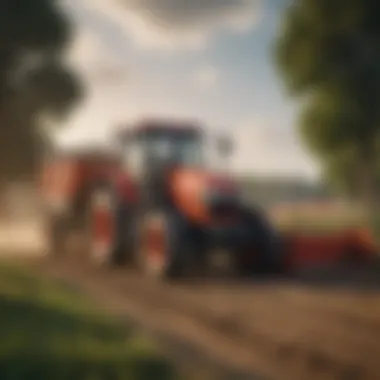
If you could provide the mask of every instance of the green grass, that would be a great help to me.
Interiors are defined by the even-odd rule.
[[[78,295],[77,291],[57,282],[34,276],[25,269],[1,265],[0,270],[0,380],[43,380],[47,379],[72,380],[163,380],[178,379],[177,373],[172,365],[151,346],[116,321],[100,313],[82,296]]]

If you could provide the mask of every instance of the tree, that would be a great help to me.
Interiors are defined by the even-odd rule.
[[[71,36],[71,26],[55,0],[0,0],[0,181],[10,180],[32,174],[41,146],[41,141],[38,134],[41,115],[48,115],[53,118],[63,118],[80,97],[82,93],[79,81],[66,65],[64,59],[64,55]]]
[[[378,187],[378,174],[380,122],[380,3],[375,0],[294,0],[285,12],[283,25],[275,46],[275,59],[286,87],[293,96],[302,100],[300,123],[300,132],[303,140],[315,155],[320,159],[329,175],[334,174],[341,182],[345,177],[348,182],[357,181],[359,174],[361,185],[360,194],[372,202],[376,198]],[[353,170],[348,170],[349,165]]]
[[[359,185],[360,183],[360,172],[357,166],[355,157],[350,150],[333,155],[325,159],[325,165],[323,175],[324,182],[333,190],[339,193],[347,195],[350,199],[357,199],[360,197],[361,189]]]

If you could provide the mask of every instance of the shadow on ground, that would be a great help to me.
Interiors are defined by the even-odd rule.
[[[326,290],[346,290],[353,291],[357,290],[376,291],[380,291],[380,263],[376,262],[368,264],[347,265],[325,268],[314,268],[307,270],[303,270],[291,275],[254,275],[249,278],[226,278],[218,277],[206,279],[199,278],[184,280],[180,284],[191,287],[195,287],[214,284],[215,285],[219,284],[231,286],[246,287],[259,286],[278,286],[282,284],[300,286],[304,286],[318,288]]]

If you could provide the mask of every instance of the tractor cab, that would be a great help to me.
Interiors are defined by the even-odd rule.
[[[174,174],[193,173],[204,173],[209,171],[209,164],[206,153],[207,141],[206,134],[197,124],[189,122],[167,121],[147,121],[122,132],[118,137],[121,158],[124,169],[139,186],[142,194],[149,195],[143,198],[155,199],[155,203],[167,203],[169,198],[172,200],[174,182],[172,178]]]
[[[125,132],[124,130],[119,140],[120,152],[123,164],[130,170],[132,176],[137,179],[144,175],[148,172],[164,170],[170,167],[177,167],[200,168],[206,165],[204,146],[204,133],[194,124],[182,124],[170,122],[162,122],[153,121],[143,123]]]
[[[218,136],[209,147],[208,142],[208,136],[200,126],[193,122],[159,121],[154,120],[142,123],[126,131],[124,130],[119,138],[119,143],[123,165],[133,180],[137,182],[142,192],[149,194],[148,198],[153,199],[160,203],[165,199],[165,203],[173,201],[173,195],[183,194],[183,187],[190,189],[192,185],[202,187],[209,178],[205,178],[216,173],[211,168],[209,157],[210,150],[216,149],[219,158],[227,157],[232,149],[231,142],[226,136]]]
[[[143,171],[144,166],[149,168],[166,163],[189,168],[206,168],[210,164],[208,159],[206,150],[207,146],[207,138],[206,134],[199,125],[193,122],[164,121],[158,120],[150,120],[138,124],[128,129],[122,129],[121,133],[117,135],[118,144],[124,163],[130,165],[136,173]],[[225,135],[218,135],[212,142],[211,150],[216,149],[217,156],[220,158],[225,158],[229,156],[232,150],[232,143],[229,137]]]

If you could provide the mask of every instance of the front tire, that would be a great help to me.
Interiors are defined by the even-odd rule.
[[[186,231],[184,223],[180,217],[175,211],[167,210],[155,210],[142,213],[137,222],[136,251],[138,265],[141,271],[146,275],[158,279],[176,279],[184,277],[187,271],[187,259],[189,258],[188,243],[186,237]]]

